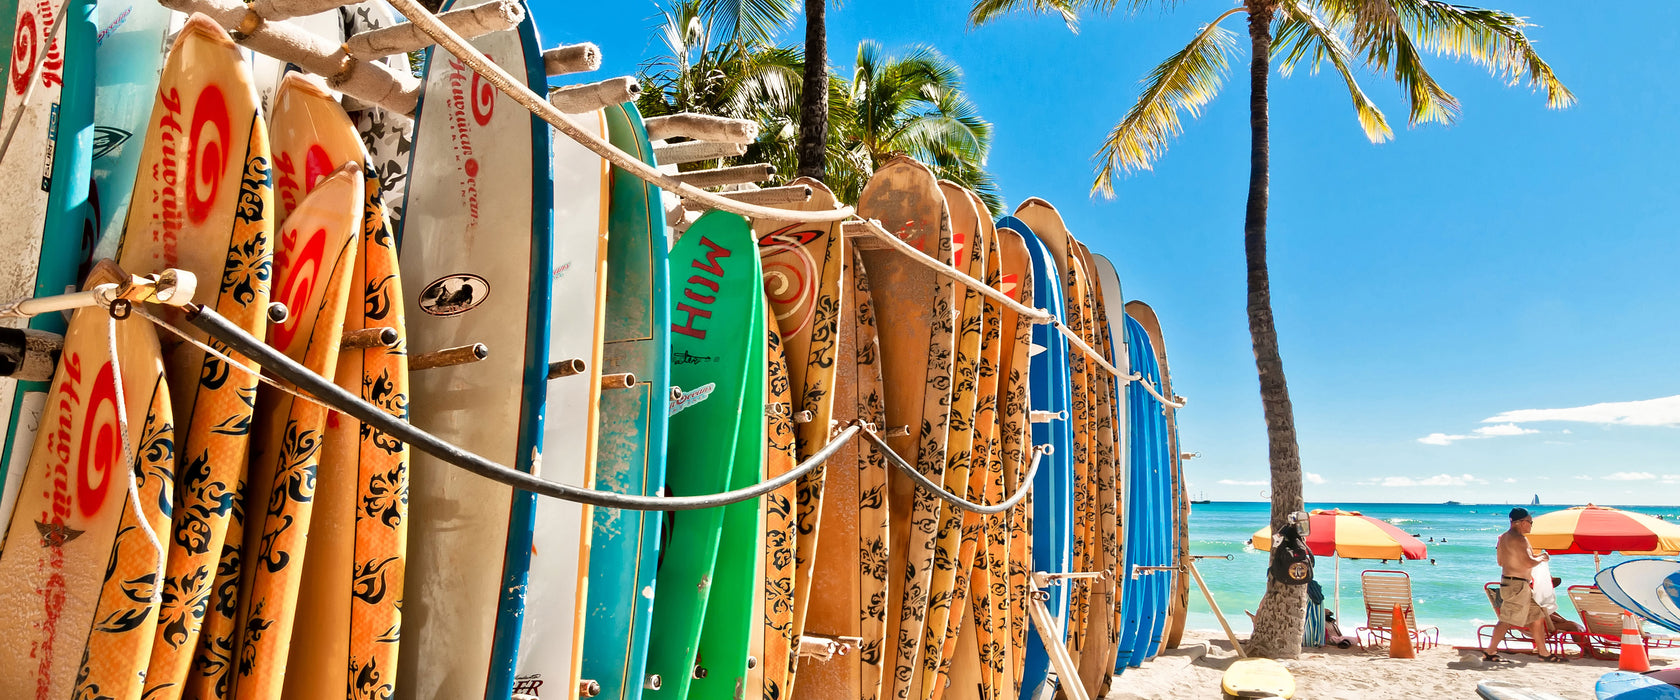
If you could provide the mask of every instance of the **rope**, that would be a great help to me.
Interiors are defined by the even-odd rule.
[[[161,318],[146,311],[139,305],[132,306],[133,312],[219,360],[238,371],[254,376],[258,381],[301,400],[331,411],[337,410],[334,407],[312,396],[302,393],[267,376],[243,362],[238,361],[207,344],[192,337],[177,327]]]
[[[61,9],[51,34],[39,49],[40,55],[29,76],[19,107],[7,129],[4,141],[0,143],[0,161],[3,161],[23,116],[35,91],[37,80],[51,52],[52,45],[58,38],[66,22],[71,3],[66,2]]]
[[[475,474],[518,489],[553,498],[600,507],[640,511],[683,511],[719,507],[751,499],[793,483],[825,462],[836,452],[864,430],[861,425],[847,426],[821,450],[786,473],[753,486],[715,494],[674,497],[640,496],[593,490],[547,480],[492,461],[448,443],[368,403],[261,342],[207,307],[193,306],[187,311],[190,322],[202,331],[302,389],[314,394],[333,408],[438,459]]]
[[[391,4],[419,30],[474,70],[499,90],[570,138],[624,170],[683,198],[701,202],[714,209],[730,212],[753,219],[787,220],[811,222],[842,221],[854,215],[850,206],[824,212],[792,211],[747,204],[711,193],[683,182],[614,147],[606,141],[583,129],[545,99],[520,83],[414,0],[392,0]]]
[[[910,476],[917,485],[960,509],[985,515],[992,515],[1002,513],[1017,505],[1030,492],[1041,458],[1045,451],[1043,447],[1036,447],[1028,472],[1022,480],[1022,484],[1014,494],[998,504],[989,506],[969,501],[945,489],[918,471],[890,448],[880,436],[872,432],[864,432],[864,438],[873,444],[879,452],[883,453],[899,470]]]

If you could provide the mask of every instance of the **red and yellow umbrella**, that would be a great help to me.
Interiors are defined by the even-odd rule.
[[[1428,557],[1425,544],[1392,524],[1359,513],[1357,511],[1329,510],[1314,510],[1309,513],[1309,534],[1305,541],[1313,554],[1320,556],[1336,556],[1353,559],[1422,559]],[[1273,537],[1269,525],[1254,533],[1253,542],[1255,549],[1268,552]]]
[[[1604,554],[1616,552],[1627,554],[1669,555],[1680,554],[1680,526],[1645,514],[1589,504],[1535,516],[1533,527],[1528,536],[1531,546],[1555,554]]]

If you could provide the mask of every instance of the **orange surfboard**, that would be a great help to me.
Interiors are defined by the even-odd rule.
[[[407,445],[338,412],[329,413],[317,478],[291,651],[287,663],[283,696],[297,699],[336,697],[347,692],[356,697],[388,697],[394,689],[406,536],[406,485]],[[293,72],[281,80],[270,125],[278,200],[287,212],[318,183],[325,163],[362,162],[364,177],[358,252],[351,269],[351,296],[344,319],[344,331],[389,327],[398,334],[395,345],[340,350],[335,377],[336,384],[397,416],[406,418],[408,371],[397,259],[378,178],[369,176],[369,158],[348,115],[316,78]]]
[[[259,411],[251,455],[239,611],[240,652],[237,661],[234,697],[250,700],[275,700],[281,696],[292,638],[317,485],[317,474],[329,409],[265,385],[258,399]],[[268,344],[319,375],[335,375],[363,217],[364,185],[360,166],[352,161],[336,169],[303,198],[283,223],[275,263],[275,298],[287,304],[291,316],[271,330]]]
[[[1000,449],[1004,457],[1004,483],[1007,493],[1013,493],[1024,485],[1033,454],[1028,405],[1033,323],[1006,307],[1001,311],[1003,332],[1007,341],[1000,356]],[[1005,636],[1005,697],[1019,697],[1029,630],[1028,613],[1028,579],[1032,570],[1030,545],[1032,498],[1031,493],[1007,515],[1010,538],[1007,556],[1006,575],[1008,632]],[[1036,282],[1032,274],[1030,255],[1021,234],[1009,229],[999,229],[998,233],[1001,279],[999,289],[1018,302],[1033,300]]]
[[[269,141],[243,52],[213,20],[195,14],[177,35],[161,76],[117,262],[130,273],[148,274],[171,266],[195,273],[201,282],[196,300],[261,339],[265,333],[274,228]],[[181,343],[165,349],[170,376],[183,378],[170,386],[177,430],[177,485],[157,632],[146,675],[147,699],[175,697],[182,692],[207,613],[219,612],[211,601],[212,586],[224,564],[224,546],[237,518],[257,383],[254,364],[245,371],[230,368],[192,345]]]
[[[72,697],[72,691],[137,694],[146,659],[139,652],[149,649],[148,625],[155,625],[156,581],[163,563],[163,549],[153,528],[163,522],[156,498],[168,476],[168,451],[147,455],[145,438],[168,440],[169,406],[158,339],[149,322],[136,316],[118,322],[100,307],[78,310],[71,320],[7,538],[8,545],[0,559],[0,697],[43,700]],[[110,268],[102,268],[89,282],[113,281]],[[149,509],[141,500],[142,480],[153,499]]]

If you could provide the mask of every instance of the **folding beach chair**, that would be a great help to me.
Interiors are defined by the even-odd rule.
[[[1524,627],[1512,627],[1497,650],[1510,653],[1532,653],[1534,646],[1531,632]],[[1591,639],[1591,635],[1568,631],[1554,630],[1547,641],[1547,654],[1565,655],[1567,647],[1564,640],[1568,638],[1575,639],[1578,647],[1580,637],[1585,636]],[[1497,617],[1501,604],[1501,584],[1497,582],[1490,582],[1484,585],[1484,591]],[[1492,632],[1496,625],[1486,624],[1477,628],[1478,647],[1485,649],[1492,636]],[[1515,643],[1523,643],[1525,649],[1510,645]]]
[[[1622,616],[1628,612],[1610,600],[1598,587],[1591,585],[1576,585],[1568,588],[1568,594],[1581,619],[1584,632],[1602,645],[1614,649],[1620,649],[1622,629]],[[1640,626],[1640,633],[1647,648],[1672,648],[1680,646],[1680,637],[1650,634],[1644,631],[1642,619],[1635,613],[1634,618]]]
[[[1369,570],[1360,574],[1367,617],[1366,625],[1354,631],[1363,648],[1388,644],[1394,632],[1392,628],[1393,609],[1396,604],[1401,605],[1407,629],[1402,631],[1412,639],[1414,648],[1421,651],[1439,644],[1439,628],[1432,627],[1419,628],[1416,621],[1409,575],[1404,572],[1389,570]]]

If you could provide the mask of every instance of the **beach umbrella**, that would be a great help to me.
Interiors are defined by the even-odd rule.
[[[1314,509],[1309,514],[1307,544],[1310,551],[1317,556],[1331,556],[1336,558],[1336,617],[1341,618],[1339,603],[1340,559],[1423,559],[1427,557],[1427,548],[1424,543],[1390,523],[1364,515],[1357,511]],[[1269,551],[1272,543],[1271,527],[1267,526],[1255,532],[1252,541],[1255,548],[1261,551]]]
[[[1680,526],[1645,514],[1589,504],[1535,516],[1533,527],[1528,536],[1531,546],[1552,554],[1594,554],[1597,569],[1600,555],[1617,552],[1638,555],[1680,555]]]

